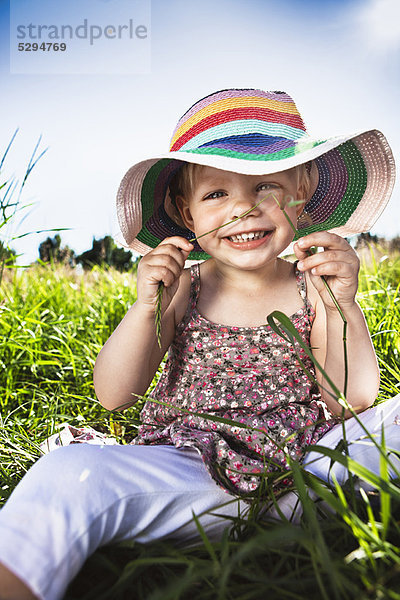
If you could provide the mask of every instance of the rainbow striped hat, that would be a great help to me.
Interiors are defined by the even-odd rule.
[[[284,92],[267,92],[256,89],[227,89],[209,95],[194,104],[180,119],[172,135],[169,153],[139,163],[130,168],[121,182],[117,197],[117,212],[122,234],[127,245],[141,254],[145,254],[167,237],[177,235],[190,239],[195,235],[183,226],[168,193],[169,182],[178,169],[186,162],[195,163],[242,174],[259,175],[277,172],[311,161],[311,194],[297,225],[300,236],[316,231],[327,230],[346,236],[367,231],[372,227],[389,200],[395,180],[395,163],[389,144],[381,131],[372,130],[326,139],[313,139],[308,135],[303,121],[292,98]],[[208,257],[197,243],[188,259],[200,260]]]

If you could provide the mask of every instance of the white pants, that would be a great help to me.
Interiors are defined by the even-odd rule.
[[[230,522],[221,515],[235,516],[246,507],[245,503],[226,493],[214,483],[206,470],[198,453],[191,449],[177,449],[171,446],[99,446],[80,444],[57,449],[40,459],[23,478],[0,513],[0,561],[26,583],[38,597],[44,600],[56,600],[62,598],[68,584],[79,570],[89,555],[99,547],[108,543],[131,539],[144,543],[167,538],[178,545],[192,545],[200,541],[198,530],[192,518],[192,510],[197,516],[211,541],[218,540]],[[359,417],[379,442],[382,422],[385,428],[386,447],[400,451],[400,395],[365,412]],[[346,421],[346,438],[351,441],[350,456],[379,474],[379,452],[373,444],[364,440],[365,433],[353,418]],[[311,452],[306,457],[307,469],[325,480],[329,479],[330,459]],[[342,438],[342,426],[338,425],[320,440],[320,444],[333,449]],[[293,494],[282,498],[281,508],[285,514],[289,514],[296,499]],[[339,483],[347,479],[347,470],[336,462],[333,468]]]

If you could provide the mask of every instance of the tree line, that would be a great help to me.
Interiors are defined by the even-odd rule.
[[[57,233],[53,238],[49,237],[40,244],[38,249],[40,261],[46,263],[59,263],[74,267],[79,264],[85,269],[90,269],[96,266],[106,266],[113,267],[122,272],[131,270],[134,266],[136,262],[131,251],[118,247],[111,236],[106,236],[100,239],[93,239],[92,248],[78,255],[67,245],[62,246],[61,236]]]
[[[76,254],[74,250],[67,245],[62,245],[61,235],[57,234],[53,237],[47,237],[44,241],[39,244],[38,251],[39,257],[38,261],[41,263],[63,264],[72,268],[80,265],[85,269],[91,269],[95,266],[109,267],[113,267],[119,271],[123,272],[132,270],[136,265],[137,259],[133,257],[132,252],[128,250],[118,247],[111,236],[106,236],[100,239],[93,239],[92,248],[80,254]],[[0,241],[0,262],[5,266],[11,266],[15,264],[17,259],[17,253],[11,248],[7,246]]]

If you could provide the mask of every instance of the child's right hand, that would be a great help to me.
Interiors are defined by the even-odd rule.
[[[153,250],[144,256],[139,262],[137,278],[137,303],[139,303],[153,315],[155,312],[157,301],[157,294],[160,282],[164,283],[164,288],[162,302],[162,312],[163,314],[171,302],[178,288],[179,283],[179,279],[183,271],[185,262],[193,246],[189,241],[182,237],[174,236],[164,240]]]

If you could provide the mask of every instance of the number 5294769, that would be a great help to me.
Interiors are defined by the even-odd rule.
[[[34,43],[28,42],[24,42],[22,43],[18,43],[18,50],[21,51],[40,51],[38,50],[45,51],[65,51],[67,47],[66,43],[48,42],[43,42],[39,44],[35,42]]]

